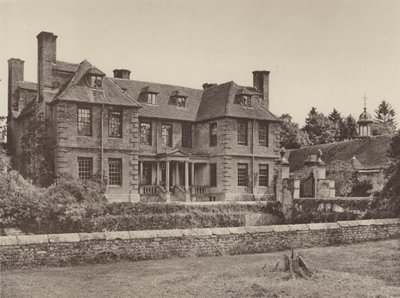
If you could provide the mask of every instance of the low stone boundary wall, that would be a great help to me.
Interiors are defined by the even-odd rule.
[[[133,261],[177,257],[189,257],[262,253],[290,249],[345,244],[364,241],[381,240],[400,238],[400,219],[377,219],[373,220],[345,221],[329,223],[285,225],[221,228],[173,230],[130,231],[64,234],[11,236],[0,237],[0,254],[1,268],[5,269],[26,266],[37,266],[41,265],[62,266],[75,264],[96,263],[118,260],[129,260]]]

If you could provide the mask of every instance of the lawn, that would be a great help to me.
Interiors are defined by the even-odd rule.
[[[300,250],[308,265],[316,272],[310,280],[288,279],[288,273],[273,269],[277,262],[282,257],[284,252],[236,256],[157,260],[136,262],[125,262],[61,268],[39,268],[1,271],[1,297],[170,297],[400,297],[400,240],[372,242],[346,246],[315,248]]]

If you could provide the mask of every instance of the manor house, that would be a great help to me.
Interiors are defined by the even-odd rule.
[[[85,60],[77,64],[57,60],[56,53],[57,36],[48,32],[37,34],[38,48],[38,83],[24,81],[24,61],[14,58],[9,59],[8,112],[8,147],[13,159],[14,167],[24,175],[29,176],[28,168],[38,162],[49,162],[55,175],[66,173],[80,179],[89,179],[95,174],[101,175],[107,182],[107,197],[112,201],[207,201],[265,199],[273,193],[272,186],[275,161],[279,158],[279,119],[269,111],[269,71],[253,71],[253,86],[241,86],[232,81],[220,84],[203,84],[202,90],[178,86],[134,80],[131,71],[124,69],[115,69],[112,77],[108,77],[102,71]],[[41,137],[45,136],[49,152],[44,160],[28,154],[29,148],[21,145],[24,137],[31,127],[33,117],[42,123]]]

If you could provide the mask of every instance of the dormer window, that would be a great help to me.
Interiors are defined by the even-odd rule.
[[[177,107],[186,108],[187,106],[187,97],[188,97],[183,91],[179,90],[174,90],[171,95],[171,99],[170,104],[173,104],[177,106]]]
[[[90,75],[89,78],[89,84],[91,88],[102,88],[102,76],[94,75]]]
[[[175,97],[175,102],[177,107],[186,107],[186,98],[184,97]]]
[[[251,107],[251,96],[249,95],[242,95],[239,97],[239,101],[241,105],[247,107]]]
[[[152,104],[155,105],[156,103],[156,94],[154,93],[147,93],[147,102],[148,104]]]

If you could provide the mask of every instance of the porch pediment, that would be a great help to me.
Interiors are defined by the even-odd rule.
[[[158,159],[188,159],[189,157],[189,155],[182,151],[178,149],[175,149],[168,152],[162,153],[157,154],[156,157]]]

